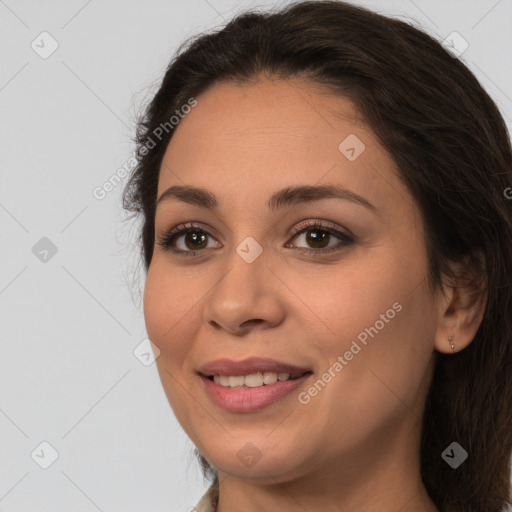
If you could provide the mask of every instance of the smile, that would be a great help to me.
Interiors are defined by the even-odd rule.
[[[217,406],[229,412],[253,412],[263,409],[288,396],[303,384],[313,373],[307,372],[299,376],[292,376],[288,373],[264,372],[258,372],[252,374],[237,376],[216,375],[208,377],[201,375],[207,396]]]

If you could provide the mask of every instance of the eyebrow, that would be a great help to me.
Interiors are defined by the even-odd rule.
[[[306,185],[300,186],[286,187],[274,193],[268,200],[266,204],[270,210],[277,210],[286,206],[309,203],[324,199],[335,198],[350,201],[365,207],[374,213],[378,213],[378,209],[365,198],[349,190],[338,185]],[[157,200],[157,205],[164,201],[177,200],[193,205],[213,210],[218,208],[219,202],[215,195],[205,189],[191,186],[175,185],[165,190]]]

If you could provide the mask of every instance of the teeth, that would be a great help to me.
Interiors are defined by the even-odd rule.
[[[245,383],[245,377],[243,376],[229,376],[229,386],[232,387],[236,387],[243,386]]]
[[[244,382],[243,383],[247,386],[252,388],[253,387],[258,387],[263,386],[263,374],[260,372],[254,374],[250,374],[242,378]]]
[[[244,386],[251,388],[274,384],[278,381],[285,381],[290,380],[290,373],[262,372],[255,373],[243,376],[236,376],[214,375],[213,380],[216,383],[224,387],[237,388]],[[299,377],[292,377],[291,380],[292,380]]]
[[[263,383],[267,385],[270,384],[274,384],[278,379],[278,374],[274,372],[264,372],[263,377]]]

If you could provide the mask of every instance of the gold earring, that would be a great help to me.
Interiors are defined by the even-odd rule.
[[[451,336],[448,338],[452,349],[453,352],[455,348],[455,343],[453,341],[453,336]]]

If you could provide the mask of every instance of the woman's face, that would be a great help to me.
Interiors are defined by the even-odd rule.
[[[354,476],[359,468],[377,468],[397,460],[416,460],[423,405],[433,368],[434,340],[441,312],[438,298],[429,292],[423,224],[416,204],[398,178],[394,163],[348,99],[333,95],[306,81],[260,81],[247,85],[217,84],[197,98],[197,105],[179,123],[165,153],[158,184],[158,198],[172,187],[197,187],[216,198],[216,206],[197,193],[169,192],[158,203],[154,225],[157,241],[171,242],[168,248],[156,243],[145,286],[144,311],[148,336],[161,352],[156,364],[168,399],[185,432],[215,468],[236,477],[271,483],[337,470],[337,475]],[[278,373],[304,375],[295,381],[279,380]],[[171,238],[166,235],[176,227],[193,229]],[[251,357],[268,359],[243,366]],[[226,388],[243,382],[243,388]],[[233,378],[256,373],[247,379]],[[208,364],[223,359],[216,367]],[[286,364],[296,368],[287,372]]]

